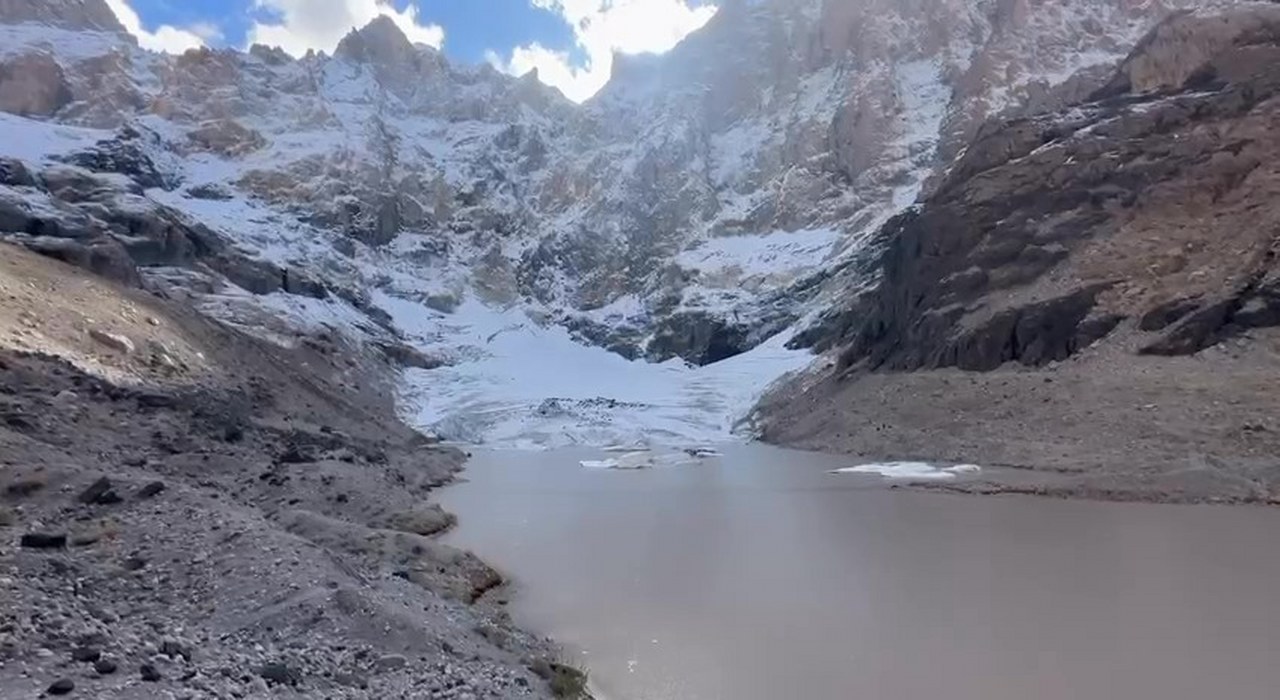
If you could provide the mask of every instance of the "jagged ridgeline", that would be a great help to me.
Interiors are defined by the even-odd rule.
[[[52,154],[89,171],[125,175],[95,184],[94,202],[75,192],[43,191],[50,207],[6,227],[34,247],[104,268],[189,266],[190,255],[141,253],[139,249],[173,247],[172,236],[111,223],[126,216],[110,198],[159,186],[157,220],[182,215],[222,237],[248,242],[279,268],[291,268],[344,297],[358,301],[376,289],[450,308],[466,299],[528,307],[585,341],[633,357],[713,362],[746,351],[777,332],[810,325],[813,313],[867,278],[859,256],[881,223],[928,191],[991,117],[1053,110],[1097,90],[1145,31],[1177,8],[1209,8],[1203,2],[900,2],[885,0],[726,2],[706,27],[660,58],[619,56],[612,81],[585,105],[574,104],[530,75],[516,79],[484,66],[454,66],[434,49],[414,45],[385,17],[347,36],[333,53],[293,58],[274,48],[200,50],[170,57],[138,50],[103,2],[8,1],[0,8],[5,41],[0,66],[0,110],[69,127],[35,133],[30,124],[6,126],[29,166]],[[350,264],[380,248],[417,280],[411,289]],[[71,207],[95,221],[92,235],[59,235],[54,213]]]

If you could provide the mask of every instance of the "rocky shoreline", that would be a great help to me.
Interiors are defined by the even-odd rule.
[[[848,372],[833,381],[829,367],[778,389],[761,404],[755,425],[766,442],[794,448],[848,454],[867,461],[911,459],[940,464],[971,463],[983,466],[983,472],[949,481],[912,484],[919,488],[988,495],[1013,493],[1065,498],[1142,502],[1280,504],[1280,471],[1273,456],[1280,453],[1280,424],[1276,424],[1277,371],[1280,367],[1280,332],[1263,328],[1188,357],[1141,356],[1132,351],[1144,340],[1141,334],[1122,334],[1063,361],[1039,368],[1009,366],[983,373],[946,368],[912,372]]]
[[[442,698],[575,697],[583,686],[582,674],[557,664],[555,647],[512,626],[506,613],[502,575],[476,558],[432,539],[454,521],[430,500],[430,492],[454,478],[464,459],[462,452],[433,444],[395,419],[388,384],[394,370],[380,353],[342,344],[301,343],[291,349],[256,340],[177,305],[92,277],[61,263],[7,247],[0,269],[0,332],[8,337],[0,356],[0,649],[0,697],[72,696],[101,698],[406,697]]]

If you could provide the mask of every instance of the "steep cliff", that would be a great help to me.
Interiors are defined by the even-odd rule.
[[[860,397],[904,408],[882,393],[897,384],[908,394],[934,382],[937,410],[973,394],[959,374],[929,371],[952,367],[969,371],[974,387],[999,382],[1024,388],[1003,392],[1004,406],[1035,402],[992,422],[1010,444],[1077,439],[1106,454],[1096,458],[1111,469],[1127,462],[1160,471],[1181,469],[1197,459],[1236,459],[1229,473],[1254,463],[1272,441],[1263,432],[1239,427],[1274,410],[1274,328],[1280,325],[1280,137],[1280,7],[1259,6],[1214,16],[1176,15],[1154,29],[1091,98],[1062,110],[987,123],[931,194],[877,233],[879,283],[852,292],[810,339],[839,351],[835,365],[783,390],[765,431],[777,440],[852,449],[876,449],[863,413],[848,407]],[[915,422],[949,434],[919,441],[912,450],[984,451],[961,410],[942,429],[939,414]],[[1042,411],[1040,392],[1025,386],[1042,378],[1078,402],[1057,419],[1027,420]],[[1158,434],[1175,453],[1154,467],[1139,442]],[[1024,454],[1013,462],[1031,466],[1055,463],[1064,455]],[[1274,477],[1268,473],[1242,495],[1269,498]],[[1184,401],[1176,410],[1210,412],[1214,418],[1162,415]],[[1114,407],[1141,396],[1146,415]],[[1048,368],[1042,376],[1010,369],[1010,364]],[[1206,373],[1220,378],[1189,394],[1176,388],[1201,386]],[[1121,377],[1104,390],[1097,377]],[[1196,362],[1163,358],[1194,354]],[[880,425],[895,423],[888,407]]]

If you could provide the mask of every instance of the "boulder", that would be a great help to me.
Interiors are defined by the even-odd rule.
[[[29,533],[22,535],[20,541],[20,545],[25,548],[40,549],[62,549],[66,547],[67,541],[67,535],[63,533]]]
[[[40,183],[24,162],[16,158],[6,157],[0,157],[0,185],[15,187],[35,187]]]
[[[212,152],[227,157],[235,157],[244,155],[260,149],[266,144],[266,140],[260,133],[241,124],[233,119],[227,118],[205,122],[187,134],[188,140],[193,149]]]
[[[62,67],[53,56],[42,52],[34,52],[11,57],[0,58],[0,111],[31,117],[49,117],[71,103],[74,98]]]
[[[110,332],[95,328],[89,329],[89,336],[98,343],[119,353],[126,354],[132,354],[136,349],[133,341],[124,335]]]

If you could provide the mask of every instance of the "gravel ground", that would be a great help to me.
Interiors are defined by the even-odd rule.
[[[431,443],[396,421],[387,382],[392,368],[333,337],[301,338],[294,350],[259,342],[177,306],[90,277],[62,265],[7,248],[0,264],[0,698],[58,695],[99,698],[534,698],[573,695],[576,675],[554,663],[556,648],[513,627],[506,614],[502,576],[475,557],[432,539],[454,520],[430,502],[430,491],[452,479],[466,456]]]
[[[1145,357],[1132,351],[1139,339],[1121,334],[1062,363],[1039,369],[1009,366],[990,372],[967,372],[953,369],[888,373],[851,372],[839,377],[827,368],[766,398],[755,421],[766,441],[797,448],[850,454],[869,461],[910,459],[942,463],[977,463],[985,468],[979,476],[918,486],[973,493],[1028,493],[1060,497],[1169,502],[1280,503],[1280,332],[1265,328],[1186,357]]]

